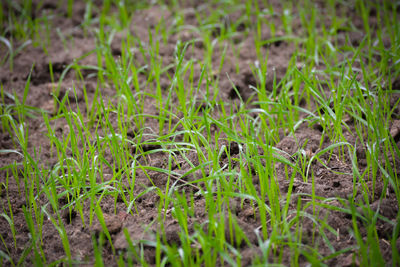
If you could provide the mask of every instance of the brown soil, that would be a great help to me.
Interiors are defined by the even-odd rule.
[[[51,29],[51,43],[46,54],[41,47],[27,46],[14,60],[14,68],[11,72],[6,64],[0,68],[0,81],[5,91],[13,92],[22,99],[25,84],[32,67],[31,84],[26,104],[53,113],[54,102],[51,94],[52,88],[68,65],[76,59],[95,49],[96,38],[91,33],[85,33],[80,26],[85,10],[84,2],[76,1],[72,19],[68,18],[63,8],[58,8],[49,0],[37,11],[58,14],[52,21],[65,35],[73,37],[66,50],[55,29]],[[126,214],[127,206],[123,199],[106,196],[101,202],[101,207],[116,250],[123,251],[128,247],[123,231],[125,227],[133,240],[145,239],[154,240],[160,226],[156,223],[149,224],[158,219],[158,195],[151,192],[136,200],[137,211]],[[245,101],[255,97],[249,85],[257,86],[257,81],[249,67],[256,59],[253,35],[245,29],[250,25],[243,23],[238,26],[238,32],[228,45],[227,60],[220,73],[214,73],[219,80],[219,88],[221,100],[238,104],[241,98]],[[12,209],[16,228],[16,248],[8,222],[0,217],[0,232],[14,260],[18,260],[30,242],[29,231],[23,212],[26,203],[23,183],[18,189],[15,176],[6,165],[22,162],[21,156],[15,153],[0,153],[0,180],[2,187],[0,191],[1,209],[9,212],[9,204]],[[351,173],[352,167],[348,155],[343,158],[334,153],[333,158],[322,158],[328,168],[316,161],[312,165],[315,182],[315,194],[322,197],[340,197],[346,199],[354,193],[353,176],[338,173]],[[81,216],[89,223],[89,201],[84,201],[83,215],[68,209],[68,199],[60,197],[59,202],[74,259],[90,265],[94,263],[92,237],[103,231],[101,225],[95,220],[91,226],[82,224]],[[392,259],[390,241],[394,229],[390,221],[395,222],[398,211],[397,201],[389,185],[385,199],[379,200],[384,186],[379,176],[376,185],[367,184],[370,188],[370,204],[389,221],[378,219],[376,223],[382,254],[389,265]],[[261,224],[257,209],[250,202],[233,199],[229,202],[240,226],[247,235],[249,244],[236,244],[227,231],[226,238],[243,254],[242,265],[249,265],[256,256],[261,256],[255,231]],[[277,140],[276,147],[292,155],[302,147],[308,157],[335,142],[325,139],[320,147],[322,126],[303,123],[295,132],[295,136],[291,136],[283,131],[275,134]],[[72,110],[86,111],[83,88],[87,91],[89,102],[93,99],[98,80],[91,70],[86,70],[82,73],[84,82],[77,78],[74,71],[68,71],[61,84],[60,98],[68,92]],[[51,168],[58,162],[47,136],[47,129],[40,117],[26,119],[29,132],[28,153],[36,156],[40,166]],[[316,211],[340,236],[327,231],[327,237],[336,251],[356,245],[356,240],[349,231],[353,226],[352,216],[342,212],[333,212],[324,209]],[[153,28],[162,17],[167,25],[171,26],[173,11],[155,6],[136,13],[128,30],[144,42],[148,42],[148,28]],[[277,82],[283,78],[295,47],[293,43],[283,40],[261,48],[269,51],[268,69],[275,69]],[[51,222],[45,219],[43,230],[43,252],[49,264],[65,256],[59,234]],[[187,41],[199,37],[196,32],[183,29],[169,36],[166,44],[160,41],[160,52],[165,66],[174,61],[174,51],[177,40]],[[310,199],[307,194],[312,194],[312,181],[305,182],[298,174],[294,181],[292,207],[296,208],[298,197],[302,198],[304,206]],[[167,212],[164,226],[166,242],[180,244],[179,225],[171,213]],[[195,227],[206,220],[205,200],[198,196],[194,198],[196,211],[189,219],[189,232],[193,232]],[[350,266],[357,263],[354,249],[325,262],[330,266]],[[168,168],[168,155],[158,152],[141,159],[143,164],[161,168]],[[277,181],[284,199],[289,186],[282,162],[275,165]],[[341,31],[337,35],[337,43],[351,42],[355,46],[364,36],[355,32]],[[137,172],[136,177],[135,195],[152,185],[143,172]],[[8,132],[0,132],[0,149],[19,149]],[[186,57],[202,60],[204,48],[201,41],[190,46]],[[50,121],[54,131],[59,138],[71,131],[62,119]],[[303,229],[303,241],[311,244],[314,234],[313,223],[304,218]],[[164,189],[168,176],[155,171],[148,171],[154,185]],[[397,117],[390,130],[400,148],[399,106],[392,115]],[[116,34],[111,46],[115,58],[121,55],[121,42],[124,38],[124,32]],[[194,12],[197,7],[188,5],[182,10],[187,24],[197,24]],[[349,129],[343,129],[343,134],[351,144],[361,144],[351,130],[355,128],[353,121],[348,120]],[[107,266],[116,265],[117,257],[113,256],[111,248],[105,244],[102,253]],[[362,20],[353,8],[346,8],[343,15],[353,18],[353,24],[362,31]],[[219,146],[228,145],[231,158],[239,157],[239,144],[226,142],[221,135]],[[114,104],[118,102],[114,88],[105,86],[100,88],[103,96]],[[171,168],[178,173],[184,173],[193,168],[183,159]],[[92,53],[78,61],[82,65],[97,65],[96,53]],[[365,170],[365,147],[358,146],[357,155],[361,171]],[[144,113],[157,115],[154,100],[148,97]],[[145,260],[155,264],[155,250],[148,246],[145,250]],[[211,63],[217,70],[223,47],[217,47]],[[167,89],[172,81],[164,74],[160,82],[162,88]],[[301,37],[304,29],[300,28],[301,22],[294,22],[293,32]],[[193,81],[196,85],[200,75],[200,65],[195,63]],[[360,219],[358,223],[362,238],[366,236],[366,222]],[[323,255],[330,255],[330,250],[322,241],[318,251]],[[158,121],[149,119],[146,126],[158,132]],[[116,156],[105,152],[105,159],[115,167]],[[106,169],[101,179],[110,180],[115,170]],[[272,90],[273,74],[267,74],[267,89]],[[271,35],[268,27],[263,27],[262,38],[267,40]],[[178,183],[188,192],[197,192],[195,187]],[[328,205],[343,207],[347,205],[333,199]],[[141,148],[146,151],[158,149],[158,145],[148,145]],[[50,79],[49,62],[53,63],[54,81]],[[194,172],[187,180],[202,177],[202,173]],[[73,83],[76,87],[77,99],[69,91]],[[198,163],[197,154],[188,154],[192,162]],[[140,64],[145,65],[145,59],[139,55],[135,60]],[[283,263],[288,263],[290,256],[283,251]],[[141,130],[132,126],[131,138]],[[34,256],[31,252],[27,258],[27,266],[32,262]],[[301,107],[312,107],[313,103],[300,102]],[[235,92],[226,72],[237,88],[240,96]],[[259,180],[254,179],[255,189],[260,190]],[[233,53],[240,46],[238,61]],[[306,265],[307,258],[299,258],[301,265]],[[239,14],[233,13],[229,21],[234,21]],[[277,1],[275,8],[279,12],[283,9]],[[400,90],[400,83],[393,83],[394,89]],[[44,198],[37,201],[42,205],[48,204]],[[270,17],[279,26],[280,18]],[[376,23],[376,18],[371,14],[371,24]],[[143,74],[140,83],[147,83]],[[5,251],[4,243],[0,243],[0,249]],[[241,73],[236,73],[236,63],[239,67]],[[199,109],[204,104],[199,97]],[[12,103],[6,96],[5,103]],[[362,196],[355,196],[362,202]],[[282,28],[277,28],[278,35]],[[174,103],[179,103],[175,96]],[[395,104],[398,98],[391,101]],[[214,34],[218,36],[218,28]],[[128,185],[128,180],[122,182]],[[309,212],[313,213],[311,205]]]

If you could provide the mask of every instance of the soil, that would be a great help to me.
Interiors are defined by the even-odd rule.
[[[63,6],[59,7],[48,0],[35,13],[57,14],[53,19],[53,25],[66,36],[73,37],[73,42],[67,42],[67,49],[53,27],[50,34],[50,45],[45,53],[43,49],[32,44],[23,49],[14,59],[14,67],[11,72],[7,64],[0,68],[0,81],[5,91],[14,92],[22,100],[26,82],[31,71],[31,84],[25,105],[42,109],[55,116],[52,90],[68,65],[84,55],[78,64],[97,66],[96,53],[89,53],[96,48],[96,37],[81,28],[86,5],[83,1],[75,1],[72,19],[68,17]],[[221,101],[239,105],[241,98],[244,102],[257,98],[249,85],[256,86],[259,81],[253,74],[250,67],[256,59],[253,34],[248,29],[252,22],[245,21],[238,24],[236,35],[227,41],[227,61],[220,72],[215,74],[213,79],[219,79],[219,93]],[[161,229],[157,221],[159,196],[155,193],[150,192],[137,199],[135,209],[128,214],[125,199],[106,196],[101,200],[101,207],[107,227],[117,251],[125,251],[129,247],[122,229],[127,230],[133,240],[155,240],[155,233]],[[25,220],[23,208],[27,205],[24,192],[27,188],[21,183],[19,188],[16,181],[21,174],[21,155],[11,153],[0,153],[1,213],[12,208],[16,232],[16,247],[8,222],[0,216],[0,232],[13,260],[18,261],[30,242],[29,230]],[[339,202],[335,197],[349,199],[356,192],[355,198],[360,203],[365,200],[354,187],[350,156],[341,156],[340,150],[336,150],[332,157],[322,156],[323,164],[316,160],[309,171],[314,173],[316,196],[333,199],[327,205],[346,208],[346,203]],[[74,260],[89,265],[94,264],[92,240],[103,231],[99,222],[95,221],[89,226],[89,201],[84,202],[83,215],[69,208],[67,197],[60,197],[59,203]],[[378,176],[375,185],[368,181],[370,205],[388,220],[378,219],[376,224],[382,255],[389,265],[392,260],[392,250],[389,242],[398,213],[397,201],[393,189],[383,184],[382,177]],[[237,243],[227,230],[226,237],[239,251],[243,257],[242,265],[249,265],[256,257],[261,255],[255,230],[259,229],[261,222],[256,206],[249,201],[231,199],[229,204],[239,225],[247,236],[248,242]],[[275,147],[291,155],[303,148],[306,157],[311,158],[314,154],[334,143],[334,140],[323,140],[321,146],[322,125],[304,123],[291,135],[283,130],[273,135],[277,138]],[[85,104],[84,87],[90,104],[93,100],[97,82],[96,71],[88,69],[83,71],[83,82],[73,70],[66,72],[60,87],[60,99],[67,94],[71,103],[70,110],[80,109],[84,113],[88,112]],[[350,230],[354,228],[351,214],[323,209],[313,211],[311,204],[306,211],[326,221],[335,232],[325,232],[335,251],[355,246],[357,242]],[[29,134],[28,153],[36,156],[40,167],[52,169],[57,163],[57,156],[49,141],[47,128],[41,116],[26,119]],[[268,51],[268,69],[272,71],[267,74],[267,90],[271,91],[274,77],[278,83],[284,76],[295,47],[292,42],[282,40],[262,47],[263,51]],[[162,18],[167,25],[172,25],[174,11],[161,6],[152,6],[135,14],[128,30],[145,43],[149,42],[148,29],[152,29]],[[346,29],[338,31],[335,42],[343,46],[349,43],[356,45],[363,40],[363,20],[350,5],[337,8],[341,15],[349,18],[358,31]],[[59,233],[51,221],[44,219],[42,247],[48,264],[65,256]],[[200,37],[197,32],[184,28],[168,36],[167,42],[160,42],[160,54],[164,67],[175,61],[174,52],[178,40],[184,42]],[[298,198],[302,198],[302,205],[309,205],[312,188],[311,180],[305,182],[299,173],[295,175],[291,208],[296,209]],[[207,209],[204,198],[194,194],[194,213],[189,219],[189,234],[202,224],[206,227]],[[355,126],[354,121],[347,119],[348,128],[343,128],[343,134],[350,143],[357,144],[357,158],[361,173],[366,167],[366,153],[353,131]],[[166,242],[180,244],[179,224],[170,211],[166,211],[164,226]],[[355,248],[325,262],[330,266],[350,266],[359,264]],[[398,102],[399,96],[394,94],[391,104],[394,109],[390,132],[400,148],[400,107],[393,107]],[[168,168],[168,155],[158,151],[141,158],[142,164],[160,168]],[[289,187],[283,163],[277,163],[275,167],[277,183],[284,199]],[[316,234],[312,221],[304,217],[302,233],[304,245],[322,237]],[[191,44],[185,57],[202,61],[205,48],[201,41]],[[135,139],[136,134],[144,129],[150,134],[158,131],[158,121],[149,119],[142,130],[133,124],[128,135]],[[197,25],[195,12],[200,6],[193,4],[188,4],[181,10],[187,24]],[[72,131],[61,118],[50,121],[56,135],[59,139]],[[8,132],[0,132],[0,150],[14,149],[21,151]],[[153,184],[140,170],[136,175],[135,196]],[[116,60],[121,55],[124,32],[117,32],[110,45]],[[222,135],[217,146],[227,145],[230,156],[238,159],[242,144],[226,141]],[[107,244],[101,249],[106,266],[115,266],[118,259]],[[155,171],[148,171],[154,185],[164,189],[168,175]],[[115,96],[115,89],[111,85],[100,87],[102,96],[115,105],[119,100]],[[180,157],[171,169],[179,173],[185,173],[193,167]],[[155,100],[146,98],[145,113],[158,115]],[[213,69],[218,69],[223,47],[216,46],[212,61]],[[293,34],[301,37],[304,33],[298,16],[294,16]],[[155,249],[146,246],[144,258],[150,263],[155,264]],[[193,77],[185,82],[198,83],[201,71],[200,64],[195,63]],[[165,73],[160,82],[165,96],[172,79]],[[98,182],[110,180],[117,170],[106,168]],[[111,166],[118,166],[118,157],[109,153],[105,149],[104,156]],[[187,193],[199,191],[196,187],[177,180],[178,185]],[[368,223],[360,218],[357,222],[362,238],[367,236],[366,227]],[[208,108],[202,100],[205,90],[204,85],[197,96],[198,109]],[[284,31],[279,17],[272,15],[269,19],[279,26],[276,30],[278,36]],[[319,252],[322,256],[331,253],[325,242],[320,242]],[[188,181],[201,178],[203,174],[199,170],[184,178]],[[262,39],[271,38],[270,27],[262,27]],[[143,151],[155,151],[160,145],[150,144],[142,146]],[[233,11],[225,23],[234,23],[240,15]],[[370,12],[370,27],[376,26],[376,12]],[[194,163],[200,164],[196,153],[190,153],[186,156]],[[299,105],[310,110],[316,105],[302,100]],[[255,189],[260,190],[257,172],[248,167],[254,174]],[[138,65],[144,65],[146,61],[139,53],[135,59]],[[278,1],[272,4],[279,15],[282,11],[282,7]],[[30,266],[35,256],[29,252],[25,263]],[[290,256],[283,250],[283,264],[289,264]],[[392,83],[392,90],[400,90],[399,79]],[[307,259],[303,256],[299,259],[301,267],[307,265]],[[49,62],[53,64],[54,79],[52,80],[49,69]],[[145,75],[141,75],[140,83],[148,86]],[[14,174],[8,166],[14,163],[18,164]],[[42,205],[48,204],[44,197],[37,201]],[[76,89],[76,97],[70,92],[73,84]],[[222,164],[228,159],[226,154],[221,157]],[[220,29],[216,28],[213,35],[220,35]],[[11,99],[5,96],[5,103],[12,103]],[[386,198],[379,198],[386,188]],[[173,96],[172,103],[178,103],[178,98]],[[1,59],[5,52],[2,47],[0,54]],[[218,125],[213,125],[213,133],[217,130]],[[128,186],[129,179],[121,181]],[[0,249],[6,251],[2,241]],[[324,5],[322,0],[319,4],[323,10]],[[297,158],[286,158],[294,162]],[[239,53],[237,61],[234,53]],[[259,151],[261,159],[264,151]],[[82,215],[86,224],[82,224]],[[400,238],[397,243],[400,250]],[[271,262],[278,260],[271,257]]]

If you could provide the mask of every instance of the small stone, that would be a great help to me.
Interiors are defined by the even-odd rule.
[[[352,253],[350,254],[344,258],[343,262],[342,260],[342,265],[343,267],[347,267],[360,266],[359,262],[355,254]]]
[[[246,217],[250,217],[254,216],[255,212],[255,209],[253,208],[248,208],[244,210],[241,212],[242,217],[243,216]]]
[[[135,244],[141,240],[156,241],[154,232],[150,229],[145,230],[143,227],[137,224],[134,223],[125,227],[128,233],[130,241],[134,244]],[[129,245],[125,235],[124,231],[121,231],[116,235],[114,245],[117,250],[123,250],[127,249]]]
[[[51,100],[45,102],[41,105],[41,109],[44,109],[42,110],[49,112],[47,113],[54,114],[55,112],[55,108],[56,108],[54,104],[54,100],[53,99],[49,99]]]
[[[64,98],[67,93],[68,95],[68,100],[72,102],[79,101],[83,100],[83,94],[81,90],[75,85],[74,84],[70,85],[68,85],[64,83],[59,84],[57,83],[46,83],[45,86],[47,90],[49,95],[57,94],[58,92],[58,99],[60,100]]]
[[[118,213],[118,216],[121,222],[125,221],[127,218],[129,214],[125,212],[122,211]]]
[[[381,199],[383,200],[378,200],[371,204],[370,207],[374,212],[378,211],[379,208],[379,213],[383,216],[387,218],[392,219],[396,218],[398,210],[398,208],[395,202],[388,199]]]
[[[237,214],[238,214],[241,208],[241,205],[240,200],[232,198],[230,199],[229,200],[229,208],[232,213]]]
[[[47,90],[49,95],[52,95],[54,91],[55,92],[56,91],[58,87],[58,83],[48,83],[46,84],[45,85],[45,86]]]
[[[398,141],[400,138],[400,120],[394,120],[392,126],[390,130],[390,134],[395,141]]]
[[[104,219],[107,229],[110,234],[118,233],[121,230],[122,226],[122,222],[119,216],[117,215],[113,215],[103,214]],[[104,232],[102,226],[96,217],[96,220],[92,228],[92,230],[96,233]]]

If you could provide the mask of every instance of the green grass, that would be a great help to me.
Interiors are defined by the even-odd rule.
[[[285,2],[279,10],[266,1],[207,1],[193,12],[196,25],[187,25],[184,6],[180,1],[149,3],[145,1],[106,1],[100,6],[86,0],[84,19],[80,25],[86,37],[95,38],[96,48],[71,62],[56,81],[51,61],[49,68],[53,89],[54,113],[27,105],[27,99],[32,95],[30,74],[23,89],[1,85],[1,132],[12,137],[13,149],[0,149],[0,154],[17,154],[20,160],[0,168],[7,175],[1,179],[3,193],[1,214],[2,222],[9,226],[13,241],[8,244],[1,235],[0,264],[18,266],[30,262],[38,266],[64,263],[70,265],[78,261],[73,254],[62,211],[75,212],[84,227],[91,227],[97,220],[103,230],[99,236],[92,235],[93,257],[89,262],[101,266],[105,264],[103,254],[107,248],[115,257],[115,264],[123,266],[137,262],[144,266],[151,264],[145,259],[149,247],[155,250],[155,265],[188,266],[243,265],[242,248],[248,246],[260,252],[252,257],[252,264],[260,266],[286,264],[296,266],[305,261],[315,266],[326,265],[329,260],[353,253],[355,261],[362,266],[383,266],[386,260],[382,253],[382,238],[378,235],[376,223],[384,221],[394,229],[385,242],[390,245],[392,266],[400,265],[398,246],[400,213],[392,221],[370,207],[374,201],[392,196],[400,207],[399,163],[400,151],[390,131],[391,122],[400,119],[395,112],[400,100],[390,105],[391,98],[400,93],[392,84],[400,72],[400,42],[399,3],[384,0],[382,4],[366,1],[327,1],[323,9],[313,1]],[[15,57],[24,53],[29,46],[39,47],[48,55],[52,45],[50,36],[57,36],[66,52],[75,49],[74,37],[58,28],[52,32],[54,20],[58,15],[55,10],[33,16],[43,3],[33,6],[29,0],[0,3],[0,48],[5,52],[0,58],[1,68],[15,71]],[[152,240],[132,240],[127,230],[123,230],[129,245],[125,252],[117,252],[103,215],[102,202],[110,198],[114,199],[114,213],[118,202],[122,201],[126,212],[131,215],[138,214],[142,207],[138,199],[148,195],[157,196],[157,215],[148,226],[158,225],[161,229]],[[147,29],[147,38],[140,38],[127,29],[138,10],[144,10],[158,4],[173,15],[168,23],[163,17],[154,27]],[[326,197],[318,193],[319,179],[313,168],[318,164],[328,173],[352,181],[352,193],[344,197]],[[17,185],[19,195],[25,199],[22,209],[30,239],[20,254],[16,255],[18,227],[14,222],[15,215],[8,191],[10,180]],[[45,126],[51,156],[57,159],[53,167],[39,160],[44,148],[30,146],[29,124],[34,117]],[[65,254],[54,262],[49,262],[44,250],[43,226],[48,219],[57,231]],[[324,211],[349,216],[349,234],[355,243],[338,249],[332,243],[341,236],[329,223]],[[294,49],[282,78],[267,64],[273,56],[268,48],[283,42]],[[257,244],[252,244],[242,227],[231,204],[237,199],[240,207],[251,206],[258,226],[253,229],[257,237]],[[300,143],[295,134],[303,126],[322,130],[318,150],[310,152],[306,148],[308,140]],[[250,71],[256,81],[249,96],[244,98],[232,76]],[[189,32],[196,38],[176,42],[172,62],[165,62],[161,52],[172,36]],[[168,243],[163,225],[171,215],[179,226],[179,244]],[[250,38],[255,56],[244,70],[240,56],[244,42],[234,40]],[[294,138],[299,149],[292,154],[278,148],[283,134]],[[239,98],[228,102],[221,89],[221,81],[227,78]],[[93,93],[83,84],[83,104],[78,106],[77,85],[95,77],[96,83]],[[76,84],[64,95],[60,93],[60,87],[68,72],[75,74]],[[204,218],[190,226],[195,217],[198,198],[204,200]],[[113,55],[112,42],[122,32],[120,56]],[[311,194],[294,193],[297,183],[311,185]],[[362,23],[356,23],[338,9],[353,10]],[[165,163],[156,167],[148,158],[162,153]],[[65,2],[67,17],[73,17],[74,0]],[[361,165],[357,155],[358,148],[365,148],[365,165]],[[331,168],[334,161],[347,163],[345,171]],[[81,63],[92,54],[97,58],[96,66]],[[191,56],[197,44],[203,48],[198,58]],[[148,186],[136,181],[138,175],[148,178]],[[153,174],[158,172],[166,181],[161,186]],[[276,164],[280,164],[285,177],[279,180]],[[370,23],[371,9],[376,13],[377,24]],[[361,32],[359,43],[352,42],[354,32]],[[56,124],[65,125],[63,133],[57,134]],[[311,223],[311,237],[302,230]],[[104,93],[104,87],[114,92],[111,98]],[[287,192],[281,191],[283,181],[288,183]],[[240,153],[230,153],[236,143]],[[233,66],[230,73],[224,73],[227,65]],[[383,185],[382,191],[374,191],[379,184]],[[319,250],[322,246],[328,248],[329,253]],[[86,71],[91,71],[92,78],[85,76]],[[267,31],[271,34],[266,38],[262,31]],[[184,173],[183,166],[191,167]]]

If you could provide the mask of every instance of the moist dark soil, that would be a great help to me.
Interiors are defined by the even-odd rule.
[[[43,110],[56,117],[52,92],[61,76],[65,74],[60,85],[60,99],[68,93],[71,111],[79,109],[86,115],[84,88],[90,104],[98,85],[96,71],[84,69],[81,80],[73,70],[65,71],[67,66],[79,58],[79,65],[95,66],[99,64],[96,55],[96,38],[93,33],[84,30],[82,26],[86,5],[83,1],[75,1],[72,18],[68,17],[63,6],[59,7],[50,1],[46,1],[36,12],[54,14],[49,45],[46,52],[41,46],[29,45],[15,57],[13,70],[6,64],[0,68],[0,81],[5,91],[14,92],[22,100],[26,82],[31,72],[31,84],[25,104]],[[253,32],[248,30],[252,21],[246,21],[237,25],[237,33],[227,41],[226,63],[213,79],[219,79],[219,98],[237,108],[243,102],[251,103],[256,97],[250,85],[256,87],[259,82],[249,67],[257,60]],[[128,214],[125,199],[107,196],[102,199],[101,206],[107,227],[117,252],[125,251],[128,246],[123,230],[127,230],[132,240],[155,240],[155,233],[161,229],[157,222],[159,196],[155,193],[149,192],[136,200],[136,209]],[[8,222],[0,216],[0,233],[4,240],[0,245],[1,251],[6,251],[5,243],[14,262],[19,260],[30,242],[30,236],[23,209],[27,204],[25,198],[26,185],[17,183],[22,158],[18,153],[0,153],[1,212],[12,209],[16,233],[16,247]],[[311,166],[315,181],[315,195],[333,199],[327,205],[346,208],[346,203],[339,202],[337,198],[350,199],[356,191],[355,198],[361,203],[366,200],[358,192],[353,181],[352,163],[348,155],[338,150],[331,156],[322,156],[323,164],[316,160]],[[59,204],[74,260],[90,265],[94,264],[93,241],[103,230],[96,218],[92,225],[82,223],[81,216],[89,223],[89,201],[85,201],[82,215],[68,207],[68,199],[60,197]],[[393,189],[384,185],[380,175],[374,184],[368,181],[370,206],[388,220],[378,219],[376,223],[382,255],[389,265],[392,260],[392,249],[389,242],[393,233],[393,225],[398,213],[397,201]],[[239,225],[247,236],[249,242],[237,244],[227,231],[226,238],[243,255],[242,265],[249,265],[261,254],[255,232],[262,224],[255,205],[249,202],[231,199],[230,204]],[[335,140],[321,140],[323,127],[317,124],[311,125],[304,123],[291,136],[284,128],[276,134],[276,147],[290,155],[302,149],[308,157],[333,144]],[[312,210],[311,204],[309,212],[324,220],[336,233],[327,232],[327,237],[335,251],[355,246],[357,242],[352,232],[354,222],[351,214],[326,209]],[[56,154],[49,141],[47,128],[40,116],[26,119],[29,135],[28,153],[35,156],[40,166],[51,169],[57,162]],[[263,52],[268,51],[268,70],[275,70],[267,75],[267,90],[272,91],[274,78],[278,84],[284,76],[290,59],[296,48],[293,42],[284,39],[261,47]],[[167,25],[172,25],[175,11],[159,5],[137,11],[127,30],[147,44],[149,40],[148,29],[153,29],[162,18]],[[42,247],[48,264],[65,256],[59,233],[50,220],[44,219]],[[351,21],[356,30],[344,29],[338,32],[335,42],[339,45],[356,45],[363,41],[363,21],[354,8],[347,6],[339,8],[343,16],[352,17]],[[175,61],[174,51],[178,40],[185,42],[200,37],[197,32],[182,28],[169,36],[166,42],[160,41],[159,56],[163,58],[163,65],[167,66]],[[313,191],[311,177],[307,182],[297,173],[293,187],[292,208],[296,209],[299,197],[303,206],[310,202]],[[361,173],[366,169],[366,153],[353,131],[355,124],[350,118],[342,132],[349,143],[357,144],[357,156]],[[189,219],[189,233],[194,233],[196,225],[204,223],[207,217],[204,197],[194,195],[195,211]],[[164,226],[166,242],[180,244],[180,228],[176,219],[167,210]],[[355,248],[325,262],[330,266],[350,266],[359,264]],[[160,168],[168,168],[168,155],[158,151],[141,158],[142,164]],[[286,170],[282,162],[275,165],[277,183],[284,199],[289,187]],[[302,227],[303,242],[312,244],[318,236],[312,221],[305,218]],[[197,25],[196,12],[200,6],[188,3],[181,9],[186,24]],[[393,122],[389,130],[400,148],[400,107],[394,107]],[[191,44],[185,57],[202,61],[205,48],[202,41]],[[0,150],[21,150],[8,132],[0,132]],[[117,32],[111,44],[112,53],[117,61],[121,55],[124,32]],[[153,185],[143,172],[137,171],[135,195]],[[119,100],[115,96],[115,90],[111,82],[108,86],[100,86],[101,96],[117,106]],[[62,119],[50,121],[57,137],[65,136],[71,130]],[[103,246],[102,255],[107,266],[116,266],[118,258],[107,244]],[[155,186],[164,188],[168,178],[166,174],[154,171],[148,171]],[[223,135],[217,146],[228,145],[231,158],[239,158],[240,144],[225,142]],[[158,116],[155,101],[149,96],[146,100],[145,113]],[[183,159],[171,169],[179,173],[187,173],[192,167]],[[293,34],[300,37],[304,34],[299,17],[294,15]],[[211,64],[217,69],[224,49],[216,46]],[[166,97],[172,79],[166,74],[162,75],[160,83]],[[155,264],[155,249],[146,246],[144,257],[151,264]],[[366,227],[369,223],[361,218],[356,221],[363,239],[367,236]],[[145,124],[149,133],[158,132],[158,121],[150,119]],[[269,19],[277,25],[277,36],[283,32],[280,17],[272,15]],[[195,63],[192,81],[196,85],[201,73],[200,64]],[[319,251],[320,255],[328,255],[332,252],[325,242],[320,242]],[[116,170],[105,170],[99,182],[111,179]],[[188,193],[198,191],[197,184],[188,185],[181,183],[182,188]],[[145,152],[159,149],[159,145],[151,143],[140,148]],[[105,159],[114,167],[117,155],[108,154],[105,150]],[[269,27],[262,27],[262,40],[272,37]],[[56,29],[74,40],[64,44],[57,33]],[[194,172],[185,179],[190,181],[202,177],[202,172]],[[303,100],[298,105],[311,110],[316,105]],[[134,138],[136,133],[142,130],[133,124],[128,136]],[[146,60],[139,53],[135,59],[138,65],[146,65]],[[226,23],[234,22],[241,15],[233,12]],[[277,14],[281,14],[282,7],[278,1],[273,4]],[[375,13],[371,12],[369,20],[372,26],[377,23]],[[31,251],[26,258],[27,266],[33,262],[34,255]],[[290,255],[283,251],[283,264],[289,264]],[[139,83],[149,86],[146,75],[141,75]],[[198,98],[198,109],[208,108],[204,101]],[[199,164],[196,153],[189,154],[190,161]],[[256,189],[260,190],[256,169],[253,174]],[[394,81],[392,90],[400,90],[400,82]],[[300,265],[307,266],[307,258],[299,257]],[[14,174],[8,166],[17,163],[17,170]],[[216,28],[211,34],[218,37],[221,29]],[[47,205],[45,198],[37,200],[40,205]],[[54,75],[53,79],[48,68],[51,61]],[[173,96],[173,104],[179,105],[178,98]],[[394,106],[398,101],[398,96],[391,99]],[[5,96],[4,103],[12,103],[11,99]],[[380,198],[385,188],[387,192],[384,199]],[[116,121],[110,120],[114,127],[118,129]],[[222,162],[228,158],[226,154],[221,157]],[[217,130],[218,125],[213,125],[213,133]],[[279,260],[271,257],[271,263]],[[321,1],[321,11],[325,5]],[[128,179],[122,183],[129,185]],[[0,53],[6,53],[3,47]],[[400,250],[400,239],[397,245]]]

